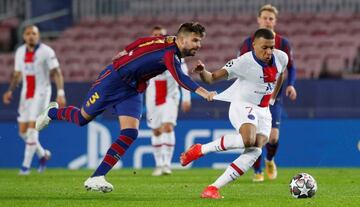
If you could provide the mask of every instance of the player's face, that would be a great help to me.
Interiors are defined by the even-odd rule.
[[[193,56],[196,54],[197,50],[201,48],[201,43],[202,37],[199,35],[195,33],[191,33],[184,35],[182,38],[182,53],[183,57],[192,56]]]
[[[37,27],[28,27],[24,32],[23,37],[26,44],[27,45],[31,47],[33,47],[38,43],[39,39],[39,31]]]
[[[166,35],[166,33],[165,29],[156,29],[152,31],[152,36],[156,37],[157,36],[161,36]]]
[[[266,28],[272,30],[274,30],[274,28],[276,24],[276,17],[274,13],[267,11],[262,11],[260,16],[257,18],[259,26],[259,28]]]
[[[257,58],[266,63],[269,63],[271,60],[271,56],[272,56],[275,45],[275,39],[266,39],[261,37],[254,40],[253,45],[254,51]]]

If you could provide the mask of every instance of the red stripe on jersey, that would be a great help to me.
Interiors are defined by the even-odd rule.
[[[257,105],[261,107],[265,107],[269,106],[269,104],[272,94],[267,94],[269,95],[264,95],[259,105]]]
[[[183,83],[182,83],[176,70],[175,64],[174,61],[174,57],[175,55],[173,51],[167,51],[164,56],[164,61],[165,65],[178,84],[182,87],[190,91],[192,91]]]
[[[25,56],[25,63],[33,63],[34,53],[35,52],[32,52],[26,51]]]
[[[276,34],[275,37],[275,48],[281,50],[282,50],[281,45],[282,39],[280,35]]]
[[[147,54],[161,50],[167,47],[174,46],[175,43],[168,44],[166,43],[153,43],[155,44],[148,45],[141,47],[136,48],[136,49],[129,52],[129,54],[121,57],[120,58],[113,61],[113,65],[115,69],[115,71],[119,70],[121,66],[123,66]]]
[[[35,89],[35,84],[36,80],[35,75],[27,75],[26,78],[26,99],[29,99],[34,97]]]
[[[276,66],[267,66],[263,68],[263,71],[264,83],[272,83],[276,81],[276,75],[278,71],[277,70]],[[274,59],[273,61],[275,61]]]
[[[150,42],[157,39],[162,39],[164,38],[156,37],[143,37],[145,38],[140,38],[133,42],[127,46],[126,46],[125,50],[128,52],[134,49],[140,45],[145,43]]]
[[[230,166],[240,174],[240,176],[244,174],[244,172],[237,166],[233,163],[231,163]]]
[[[225,151],[226,150],[224,144],[224,136],[221,137],[220,146],[222,149],[223,150]]]
[[[165,80],[155,80],[155,103],[157,106],[165,103],[166,102],[167,90],[167,81]]]

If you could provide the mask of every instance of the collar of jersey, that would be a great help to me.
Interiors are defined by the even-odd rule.
[[[257,58],[254,51],[252,49],[252,53],[253,57],[257,63],[263,67],[269,66],[269,65]],[[275,58],[273,53],[271,59],[272,63],[271,66],[275,66]]]
[[[36,44],[34,48],[34,52],[33,50],[34,54],[40,46],[41,43],[40,42]],[[29,52],[27,47],[26,46],[26,51]]]

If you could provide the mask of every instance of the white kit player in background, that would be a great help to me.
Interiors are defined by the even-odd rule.
[[[271,128],[271,116],[269,108],[269,104],[274,102],[284,78],[283,74],[288,62],[287,54],[274,48],[275,44],[274,33],[268,29],[260,29],[255,32],[254,37],[253,46],[254,50],[228,62],[224,67],[212,73],[205,70],[205,66],[200,62],[194,71],[200,74],[201,79],[208,84],[218,80],[238,78],[232,85],[222,93],[215,96],[214,99],[231,102],[229,110],[229,118],[232,125],[239,133],[235,135],[233,134],[226,134],[219,139],[206,144],[196,144],[191,147],[184,153],[180,157],[181,164],[185,166],[191,162],[211,152],[223,151],[234,149],[244,149],[243,153],[227,167],[226,171],[212,184],[205,188],[201,195],[202,198],[210,198],[215,199],[222,198],[219,192],[219,189],[244,174],[254,163],[260,155],[262,151],[262,147],[268,140]]]
[[[19,174],[22,175],[28,175],[30,172],[31,163],[35,152],[39,158],[39,163],[38,172],[43,172],[51,155],[50,151],[43,148],[39,141],[39,132],[35,128],[35,123],[36,119],[49,103],[51,96],[51,90],[50,75],[53,79],[57,88],[57,102],[64,107],[66,103],[64,88],[63,77],[59,67],[59,63],[56,57],[54,50],[45,44],[39,42],[40,38],[39,29],[33,25],[25,27],[23,35],[25,43],[16,50],[15,57],[15,70],[8,89],[3,95],[3,102],[6,104],[10,104],[12,99],[12,94],[22,78],[22,88],[20,96],[20,101],[18,109],[19,116],[18,117],[19,134],[25,143],[24,159]]]
[[[180,98],[180,94],[179,87],[169,71],[166,71],[150,80],[146,93],[147,123],[148,127],[152,129],[152,134],[151,141],[154,152],[153,151],[156,167],[151,175],[156,176],[171,174],[171,162],[173,155],[175,143],[174,125],[175,127],[178,114],[178,109]],[[191,102],[190,93],[188,90],[181,88],[182,98],[182,103],[181,107],[184,112],[188,112],[191,107]],[[159,26],[155,26],[152,31],[152,36],[166,35],[166,30]],[[188,69],[183,59],[182,60],[182,69],[185,74],[188,74]]]

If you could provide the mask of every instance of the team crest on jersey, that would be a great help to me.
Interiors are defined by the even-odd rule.
[[[174,42],[175,40],[175,36],[168,36],[165,38],[165,42],[169,44]]]
[[[225,66],[226,67],[232,67],[233,65],[233,60],[231,60],[227,62]]]
[[[255,116],[251,114],[249,114],[248,117],[250,120],[255,120]]]

